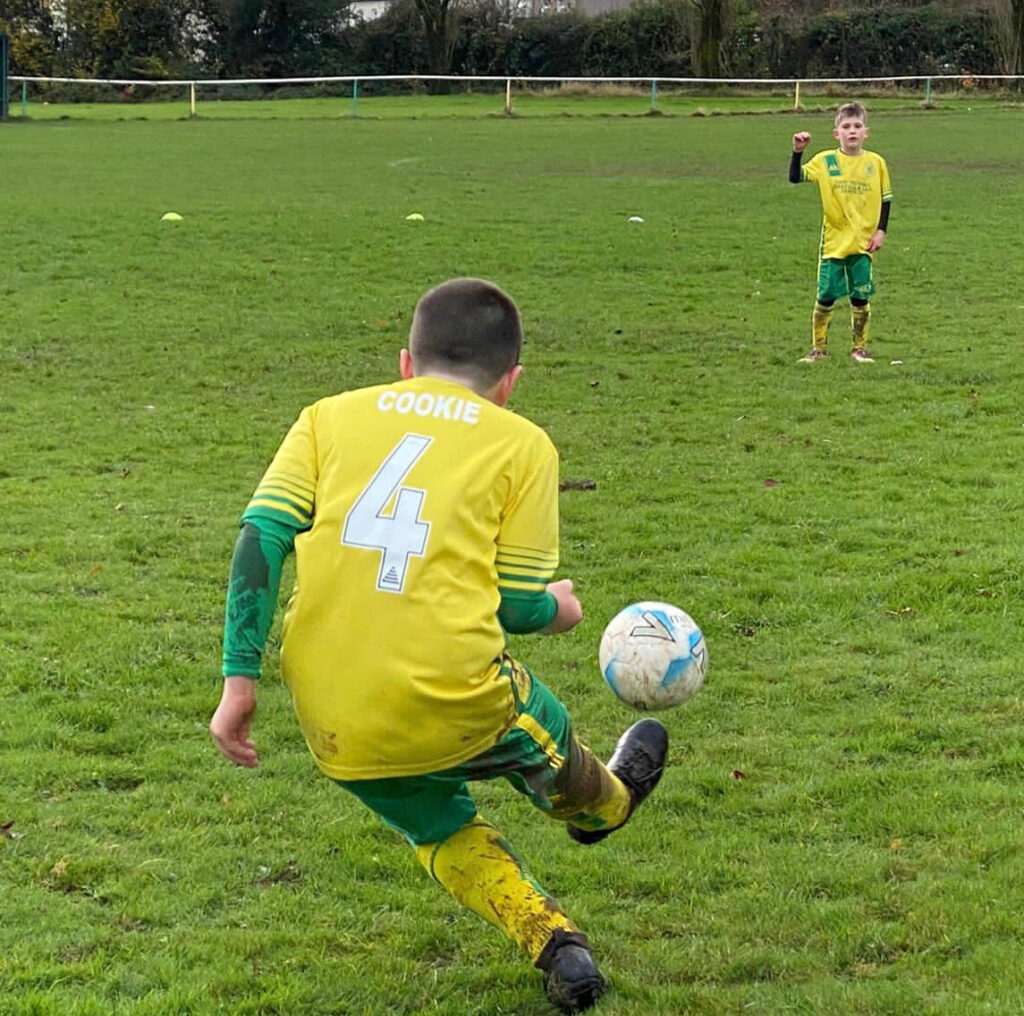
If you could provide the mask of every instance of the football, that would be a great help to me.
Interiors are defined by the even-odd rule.
[[[639,710],[658,711],[680,705],[692,697],[703,685],[708,667],[708,652],[702,631],[688,613],[665,602],[645,601],[632,604],[618,613],[605,628],[599,647],[599,662],[605,681],[618,698]]]

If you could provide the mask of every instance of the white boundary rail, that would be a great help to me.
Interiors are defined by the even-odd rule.
[[[930,100],[932,83],[941,81],[975,84],[983,81],[1007,83],[1024,80],[1024,75],[983,74],[931,75],[924,74],[876,77],[795,79],[791,78],[694,78],[650,76],[644,77],[517,77],[477,75],[465,76],[452,75],[406,74],[402,75],[360,75],[247,79],[184,79],[180,80],[104,79],[10,76],[8,81],[22,83],[22,116],[26,115],[28,84],[69,84],[114,86],[118,87],[145,86],[156,88],[189,88],[190,116],[197,116],[197,87],[340,84],[351,83],[355,116],[360,82],[405,81],[502,82],[505,86],[505,113],[511,113],[513,104],[513,83],[528,86],[535,84],[636,84],[650,86],[652,108],[656,102],[658,85],[760,86],[785,87],[793,91],[795,109],[800,109],[800,87],[809,85],[856,84],[880,86],[921,82],[925,86],[925,101]]]

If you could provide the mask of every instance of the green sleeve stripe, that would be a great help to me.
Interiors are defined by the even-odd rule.
[[[254,496],[276,496],[307,508],[311,509],[314,502],[314,495],[301,491],[296,490],[284,484],[271,481],[264,481],[258,486]]]
[[[254,521],[260,519],[266,519],[286,526],[294,531],[303,531],[311,527],[312,521],[309,515],[287,508],[283,509],[276,505],[254,500],[247,507],[241,518],[241,522]]]
[[[496,566],[499,574],[522,575],[528,577],[539,575],[550,575],[555,570],[553,565],[546,563],[538,565],[530,565],[520,562],[510,562],[498,560]]]
[[[535,552],[530,553],[510,551],[508,547],[498,546],[495,560],[499,563],[505,563],[520,566],[545,567],[556,568],[558,563],[558,554]]]
[[[505,585],[514,586],[518,588],[531,587],[545,587],[551,579],[551,572],[535,575],[503,571],[499,569],[498,574],[499,586]]]
[[[313,506],[313,501],[286,490],[265,485],[260,485],[253,495],[253,499],[261,498],[289,504],[296,508],[305,510],[308,514]]]
[[[551,573],[557,568],[558,562],[557,558],[531,560],[519,559],[513,559],[500,555],[496,557],[495,564],[498,569],[506,569],[515,571],[534,572],[544,572]]]
[[[502,543],[499,546],[499,552],[506,552],[512,554],[516,554],[527,557],[548,557],[554,555],[550,552],[535,547]]]
[[[311,519],[311,513],[308,508],[287,501],[276,497],[261,496],[257,495],[253,497],[246,510],[247,514],[251,509],[258,508],[268,509],[279,515],[283,515],[306,525]]]
[[[546,585],[540,584],[532,584],[509,582],[499,583],[498,589],[501,596],[510,593],[514,593],[518,595],[534,595],[542,593],[546,590]]]
[[[275,470],[266,474],[261,481],[261,485],[265,483],[289,484],[302,493],[312,498],[315,492],[315,484],[311,483],[308,477]]]
[[[530,596],[537,595],[546,591],[545,587],[533,586],[519,586],[515,584],[504,584],[499,587],[499,596],[504,597],[509,595]]]

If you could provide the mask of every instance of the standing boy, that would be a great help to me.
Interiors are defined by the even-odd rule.
[[[882,247],[886,236],[892,197],[891,183],[886,162],[881,156],[862,147],[869,134],[865,107],[856,101],[840,106],[835,115],[834,137],[839,141],[839,149],[819,152],[803,167],[800,159],[811,138],[808,132],[799,132],[793,135],[789,182],[813,181],[818,185],[823,211],[817,297],[813,314],[812,349],[800,362],[811,363],[825,359],[829,325],[836,300],[849,295],[851,307],[853,340],[850,357],[857,363],[874,363],[867,346],[869,336],[870,296],[873,292],[872,255]]]
[[[567,709],[533,674],[505,651],[505,632],[564,633],[583,619],[571,580],[551,581],[558,562],[558,455],[543,430],[504,407],[520,374],[521,320],[514,302],[492,283],[456,278],[426,293],[416,307],[408,344],[399,357],[400,381],[326,397],[300,413],[243,514],[229,581],[224,646],[224,688],[209,729],[223,755],[241,766],[255,766],[259,758],[249,736],[262,651],[274,615],[283,559],[296,553],[296,585],[284,618],[281,666],[305,738],[319,768],[404,835],[429,873],[461,903],[503,929],[543,972],[548,997],[566,1013],[588,1009],[605,989],[586,938],[551,897],[532,880],[496,829],[479,816],[466,783],[502,776],[550,817],[563,821],[576,842],[595,843],[623,825],[659,781],[667,753],[667,732],[657,720],[641,720],[622,736],[607,768],[574,737]]]

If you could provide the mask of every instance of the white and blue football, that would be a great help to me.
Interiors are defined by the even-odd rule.
[[[659,711],[683,704],[703,686],[708,666],[708,653],[704,637],[697,623],[682,609],[664,602],[644,601],[627,606],[613,618],[604,630],[599,649],[599,662],[605,681],[618,698],[637,709],[647,711]]]

